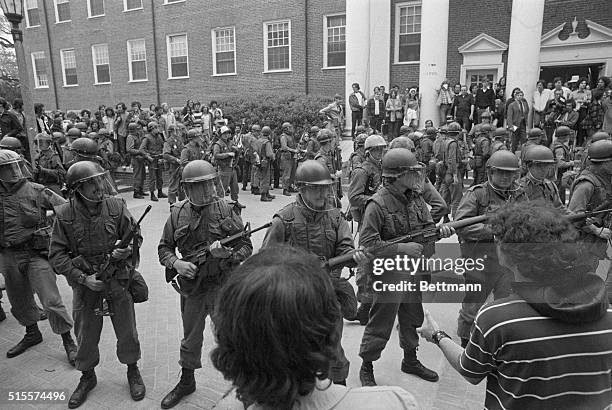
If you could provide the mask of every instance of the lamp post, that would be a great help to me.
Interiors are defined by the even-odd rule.
[[[23,0],[0,0],[0,5],[5,16],[12,26],[11,33],[13,38],[18,68],[21,92],[23,103],[23,112],[25,117],[24,128],[27,137],[29,153],[32,160],[35,158],[34,142],[36,118],[34,114],[34,108],[33,99],[28,76],[26,58],[23,46],[23,33],[20,28],[20,24],[23,19]]]

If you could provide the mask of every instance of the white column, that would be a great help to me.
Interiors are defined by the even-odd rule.
[[[370,0],[370,9],[369,30],[370,34],[369,63],[368,69],[369,75],[369,85],[366,90],[362,85],[362,88],[367,97],[373,94],[373,88],[377,86],[384,85],[387,91],[390,87],[390,84],[391,32],[391,2],[388,0]],[[347,0],[348,3],[353,0]]]
[[[366,90],[369,86],[368,76],[370,39],[370,0],[348,0],[346,3],[346,57],[345,80],[345,104],[346,108],[345,112],[346,126],[350,132],[351,120],[351,111],[348,102],[348,98],[352,91],[352,84],[356,82],[359,83],[362,90]]]
[[[542,26],[545,0],[513,0],[510,31],[508,51],[508,57],[506,91],[508,99],[514,87],[519,87],[524,93],[526,101],[531,105],[532,97],[539,77],[540,61],[540,41],[542,33]]]
[[[446,78],[448,37],[449,4],[449,0],[427,0],[422,2],[420,58],[419,84],[422,97],[421,103],[420,124],[421,128],[426,120],[431,119],[435,125],[439,125],[439,110],[436,104],[437,92],[442,82]]]

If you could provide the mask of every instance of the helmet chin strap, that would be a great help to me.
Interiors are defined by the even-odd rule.
[[[545,178],[540,179],[540,178],[535,177],[531,171],[532,170],[528,170],[528,173],[530,177],[540,183],[543,183],[545,179]]]
[[[497,187],[494,184],[491,180],[491,176],[489,174],[488,177],[488,183],[493,190],[503,195],[507,194],[508,193],[512,193],[517,192],[520,188],[513,180],[512,185],[514,188],[511,187],[506,189]]]
[[[324,209],[318,210],[311,207],[303,197],[301,193],[298,193],[298,199],[299,197],[300,201],[295,201],[299,204],[297,205],[303,205],[308,209],[313,212],[318,212],[316,213],[325,212],[329,212],[333,210],[333,208],[328,209]]]

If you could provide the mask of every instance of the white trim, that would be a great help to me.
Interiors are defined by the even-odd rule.
[[[93,0],[87,0],[87,4],[88,18],[94,18],[101,17],[105,16],[105,7],[104,0],[102,0],[102,3],[103,13],[98,15],[92,15],[91,12],[91,1]]]
[[[339,66],[335,67],[322,67],[321,69],[322,71],[333,70],[342,70],[346,69],[346,66]]]
[[[226,26],[224,27],[218,27],[211,29],[212,56],[213,76],[215,77],[220,76],[237,75],[236,47],[236,33],[235,26]],[[217,30],[226,30],[231,28],[233,37],[233,42],[234,68],[233,72],[227,73],[217,73],[216,60],[216,56],[217,52],[216,47],[216,34]]]
[[[465,53],[493,52],[496,51],[502,52],[508,50],[508,45],[505,43],[491,36],[484,33],[481,33],[458,48],[458,52],[462,54]],[[492,48],[485,50],[472,50],[472,47],[482,40],[484,40],[492,44]]]
[[[280,19],[276,20],[263,22],[263,39],[264,61],[264,69],[263,73],[275,73],[292,72],[292,36],[291,19]],[[289,41],[288,48],[289,46],[289,67],[285,69],[272,70],[268,69],[268,56],[267,33],[267,29],[268,25],[276,23],[288,23],[288,27],[289,35],[288,39]]]
[[[147,65],[146,44],[146,38],[140,38],[138,39],[131,39],[126,41],[127,56],[128,60],[128,64],[129,82],[144,82],[148,81],[148,69]],[[131,42],[135,42],[137,41],[141,41],[144,43],[145,59],[144,58],[145,66],[145,78],[141,79],[133,80],[133,74],[132,63],[134,62],[132,59],[132,47],[130,44]],[[137,62],[142,60],[134,60]]]
[[[394,62],[393,65],[419,65],[420,63],[420,61],[413,61],[409,62]]]
[[[346,12],[342,13],[334,13],[323,15],[323,69],[337,69],[346,68]],[[345,32],[345,65],[341,66],[328,66],[328,28],[329,30],[328,23],[328,17],[336,17],[339,16],[345,16],[345,26],[344,24]]]
[[[127,0],[123,0],[124,7],[123,12],[127,12],[139,10],[143,10],[143,0],[140,0],[140,7],[136,8],[128,9],[127,6]]]
[[[47,72],[45,73],[47,77],[47,85],[45,86],[40,86],[39,84],[39,80],[36,71],[36,66],[35,59],[36,61],[35,55],[41,55],[42,53],[43,58],[46,58],[45,53],[44,51],[37,51],[31,53],[31,58],[32,66],[34,81],[35,89],[48,89],[49,87],[49,77]]]
[[[183,3],[187,1],[186,0],[182,0],[174,1],[169,2],[168,0],[164,0],[163,6],[164,5],[170,5],[179,3]]]
[[[24,3],[24,12],[25,16],[26,28],[33,28],[40,27],[40,20],[41,22],[40,15],[40,11],[38,5],[38,0],[34,0],[36,1],[36,8],[27,8],[27,0],[25,0]],[[39,24],[35,25],[30,25],[28,14],[28,10],[34,10],[34,9],[38,10],[39,16]]]
[[[75,66],[76,64],[76,52],[74,48],[71,48],[67,49],[60,49],[60,57],[62,69],[63,85],[65,87],[73,87],[78,86],[78,71],[77,74],[77,84],[69,84],[71,85],[66,84],[66,72],[64,56],[64,52],[72,51],[74,53],[75,59]]]
[[[91,47],[92,61],[93,65],[94,81],[94,85],[100,85],[111,84],[110,59],[110,55],[108,47],[108,43],[100,43],[98,44],[93,44]],[[106,46],[106,50],[108,58],[108,64],[96,64],[96,60],[95,47]],[[99,82],[98,78],[97,67],[98,65],[102,66],[103,65],[108,65],[109,71],[109,82]]]
[[[58,0],[54,0],[55,20],[55,24],[59,24],[64,23],[71,22],[71,11],[70,14],[70,19],[61,21],[59,21],[58,6]],[[69,0],[61,3],[61,4],[66,3],[68,3],[70,8],[70,2]]]
[[[496,64],[472,65],[461,64],[460,69],[460,81],[462,85],[467,85],[469,91],[469,82],[467,76],[467,71],[485,71],[489,70],[493,71],[497,71],[497,77],[493,79],[493,83],[503,77],[504,67],[504,62]]]
[[[188,36],[186,32],[180,33],[166,34],[167,58],[168,80],[175,79],[184,79],[189,78],[189,61],[188,40]],[[173,77],[172,76],[171,58],[170,51],[170,43],[169,41],[171,37],[176,37],[179,36],[185,36],[185,43],[187,62],[187,76]]]
[[[402,7],[413,6],[422,6],[423,1],[419,0],[413,0],[409,1],[395,4],[394,41],[394,49],[393,64],[420,64],[420,60],[410,61],[399,61],[399,47],[400,25],[400,10]],[[422,33],[422,30],[418,33]],[[421,11],[422,14],[422,8]],[[421,21],[422,24],[422,18]],[[420,48],[420,42],[419,45]]]

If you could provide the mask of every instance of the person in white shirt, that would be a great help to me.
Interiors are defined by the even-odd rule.
[[[546,106],[548,101],[554,98],[554,95],[552,91],[546,88],[546,84],[544,80],[540,80],[537,82],[536,89],[533,94],[532,105],[532,120],[530,124],[530,128],[535,127],[542,129],[544,129],[543,123],[545,119],[545,114]]]
[[[383,95],[379,87],[374,87],[374,96],[368,100],[367,107],[367,113],[371,127],[375,132],[380,133],[382,124],[385,117],[385,103]]]
[[[560,77],[555,77],[553,81],[554,85],[553,93],[555,89],[556,90],[562,90],[563,92],[563,98],[568,99],[571,97],[571,90],[567,87],[563,85],[563,79]]]

